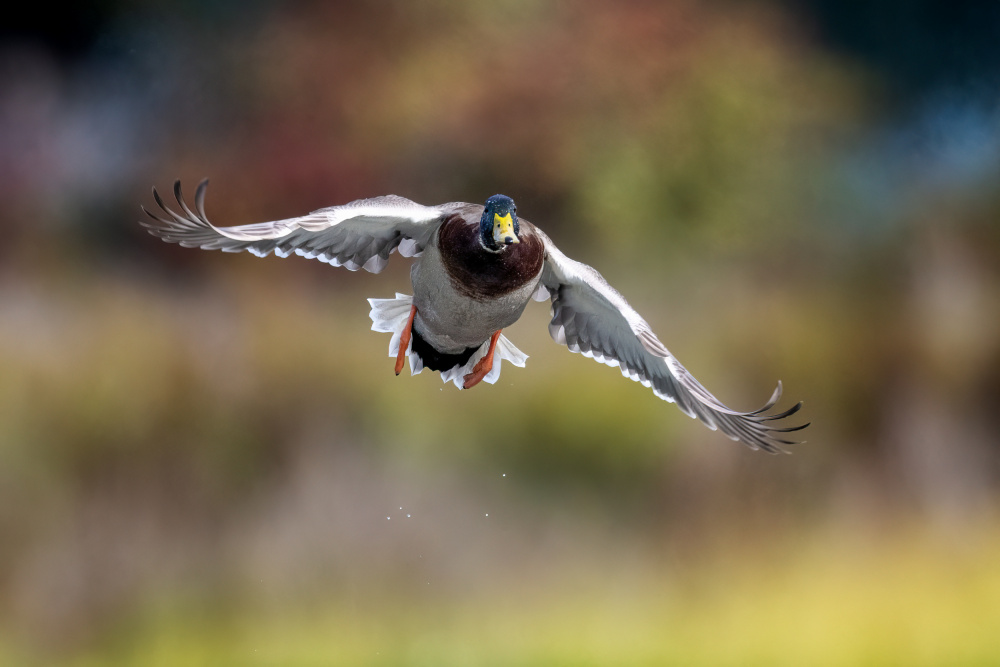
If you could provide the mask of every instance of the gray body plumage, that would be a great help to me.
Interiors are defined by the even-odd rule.
[[[457,288],[448,274],[443,261],[437,235],[432,235],[421,256],[411,267],[411,280],[413,288],[413,299],[417,309],[414,326],[425,340],[441,352],[452,354],[462,353],[465,349],[483,345],[494,332],[508,327],[518,320],[537,288],[539,276],[529,283],[506,294],[487,300],[478,299]]]

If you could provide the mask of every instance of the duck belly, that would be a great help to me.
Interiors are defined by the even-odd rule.
[[[414,326],[424,340],[439,351],[450,354],[458,354],[469,348],[478,347],[490,338],[494,332],[506,328],[518,320],[537,286],[538,278],[508,292],[485,299],[476,298],[460,287],[455,285],[443,266],[436,244],[429,244],[419,262],[413,265],[411,276],[414,293],[413,302],[416,307]]]

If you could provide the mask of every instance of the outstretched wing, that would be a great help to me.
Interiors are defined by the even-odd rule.
[[[175,183],[174,192],[180,212],[168,208],[154,187],[153,196],[160,210],[155,214],[142,207],[152,221],[140,222],[156,237],[185,246],[234,252],[247,251],[262,257],[272,252],[285,258],[293,253],[354,271],[361,267],[376,274],[383,269],[391,253],[397,249],[404,256],[418,256],[440,223],[444,212],[441,207],[427,207],[394,195],[359,200],[343,205],[320,209],[302,217],[230,227],[216,227],[205,216],[204,200],[208,179],[199,184],[195,196],[195,212],[184,201],[179,180]]]
[[[620,367],[623,375],[650,387],[659,398],[676,404],[687,415],[698,418],[713,430],[718,429],[732,439],[741,441],[752,448],[774,453],[782,451],[781,445],[800,444],[774,435],[800,430],[809,425],[778,428],[773,423],[798,412],[801,402],[782,413],[766,414],[780,399],[782,388],[780,381],[769,401],[760,409],[750,412],[739,412],[728,408],[703,387],[670,353],[654,334],[648,324],[595,269],[565,256],[547,236],[540,232],[545,241],[546,253],[541,280],[552,300],[552,319],[548,329],[553,338],[570,349],[613,367]]]

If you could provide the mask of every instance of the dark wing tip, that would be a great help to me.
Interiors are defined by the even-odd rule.
[[[759,417],[759,421],[773,421],[783,419],[796,413],[802,408],[804,403],[800,401],[789,409],[783,412],[771,415],[766,415]]]
[[[207,217],[204,204],[205,194],[209,182],[209,178],[204,178],[199,184],[196,189],[195,198],[195,203],[196,209],[203,220],[207,222]]]
[[[732,424],[739,439],[752,447],[757,447],[771,453],[790,453],[781,446],[803,445],[805,441],[794,441],[778,437],[774,434],[793,433],[804,429],[811,425],[811,421],[800,425],[781,427],[772,425],[775,421],[784,419],[798,412],[803,407],[803,401],[798,402],[789,409],[773,414],[761,414],[774,405],[773,399],[781,393],[781,383],[778,387],[765,409],[746,414],[735,418],[736,423]]]
[[[174,182],[173,190],[176,201],[182,212],[178,213],[167,206],[156,187],[150,189],[159,210],[154,212],[141,205],[141,209],[153,222],[140,220],[140,224],[154,235],[166,241],[181,243],[196,243],[200,246],[204,239],[200,238],[211,225],[204,215],[204,190],[207,183],[207,178],[200,183],[196,196],[198,213],[193,212],[184,199],[180,179]]]
[[[779,432],[784,433],[793,432],[805,429],[807,427],[811,424],[811,422],[797,426],[781,428],[768,428],[768,431],[773,432]]]

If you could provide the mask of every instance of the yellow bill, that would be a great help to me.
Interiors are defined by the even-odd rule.
[[[515,233],[510,212],[501,217],[501,215],[494,213],[494,239],[498,245],[503,245],[520,242]]]

